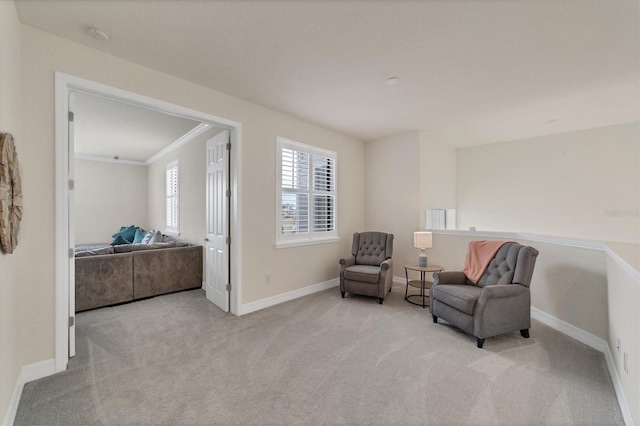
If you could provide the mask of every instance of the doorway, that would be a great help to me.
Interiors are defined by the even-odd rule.
[[[82,79],[56,72],[56,249],[56,291],[55,358],[56,372],[66,370],[71,349],[73,326],[75,319],[73,300],[75,290],[73,286],[74,270],[74,235],[73,180],[73,122],[70,113],[70,101],[72,93],[81,93],[140,107],[222,128],[228,131],[229,145],[232,149],[230,159],[229,189],[233,196],[229,205],[229,235],[235,244],[229,246],[229,280],[232,285],[229,295],[228,310],[234,314],[238,314],[241,297],[240,274],[239,268],[241,251],[239,242],[240,228],[240,220],[237,200],[239,199],[239,175],[241,131],[241,124],[215,116]]]

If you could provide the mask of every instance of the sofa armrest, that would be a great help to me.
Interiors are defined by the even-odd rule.
[[[393,263],[391,258],[387,259],[380,264],[381,271],[385,271],[391,268],[392,268]]]
[[[351,256],[351,257],[339,259],[341,260],[339,262],[342,267],[343,268],[344,268],[355,265],[355,257]]]
[[[440,284],[456,284],[460,285],[467,284],[467,278],[463,272],[459,271],[451,271],[449,272],[437,272],[433,273],[434,283],[433,281],[433,286]]]
[[[501,298],[517,296],[523,293],[527,290],[524,286],[516,284],[507,284],[505,285],[497,285],[485,286],[482,290],[480,294],[480,299],[487,298]]]

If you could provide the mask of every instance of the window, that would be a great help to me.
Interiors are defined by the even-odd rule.
[[[166,169],[166,231],[172,233],[179,234],[179,164],[177,160],[167,164]]]
[[[336,199],[336,153],[324,150],[282,138],[277,138],[278,154],[277,211],[277,230],[276,247],[332,241],[337,240],[336,217],[337,208]]]

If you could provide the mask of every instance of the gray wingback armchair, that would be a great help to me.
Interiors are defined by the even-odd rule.
[[[434,273],[434,280],[430,293],[430,310],[435,324],[439,317],[477,338],[477,347],[482,349],[485,338],[520,330],[522,337],[529,338],[530,318],[530,284],[538,251],[532,247],[509,242],[504,244],[497,252],[477,284],[470,281],[463,272],[444,272]]]
[[[392,256],[394,235],[380,232],[353,233],[351,257],[340,259],[340,289],[343,299],[346,292],[362,295],[377,297],[380,304],[382,304],[387,293],[391,291],[393,275],[393,267]]]

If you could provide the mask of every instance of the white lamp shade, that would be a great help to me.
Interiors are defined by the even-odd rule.
[[[431,248],[432,246],[432,232],[414,232],[414,247],[422,249]]]

